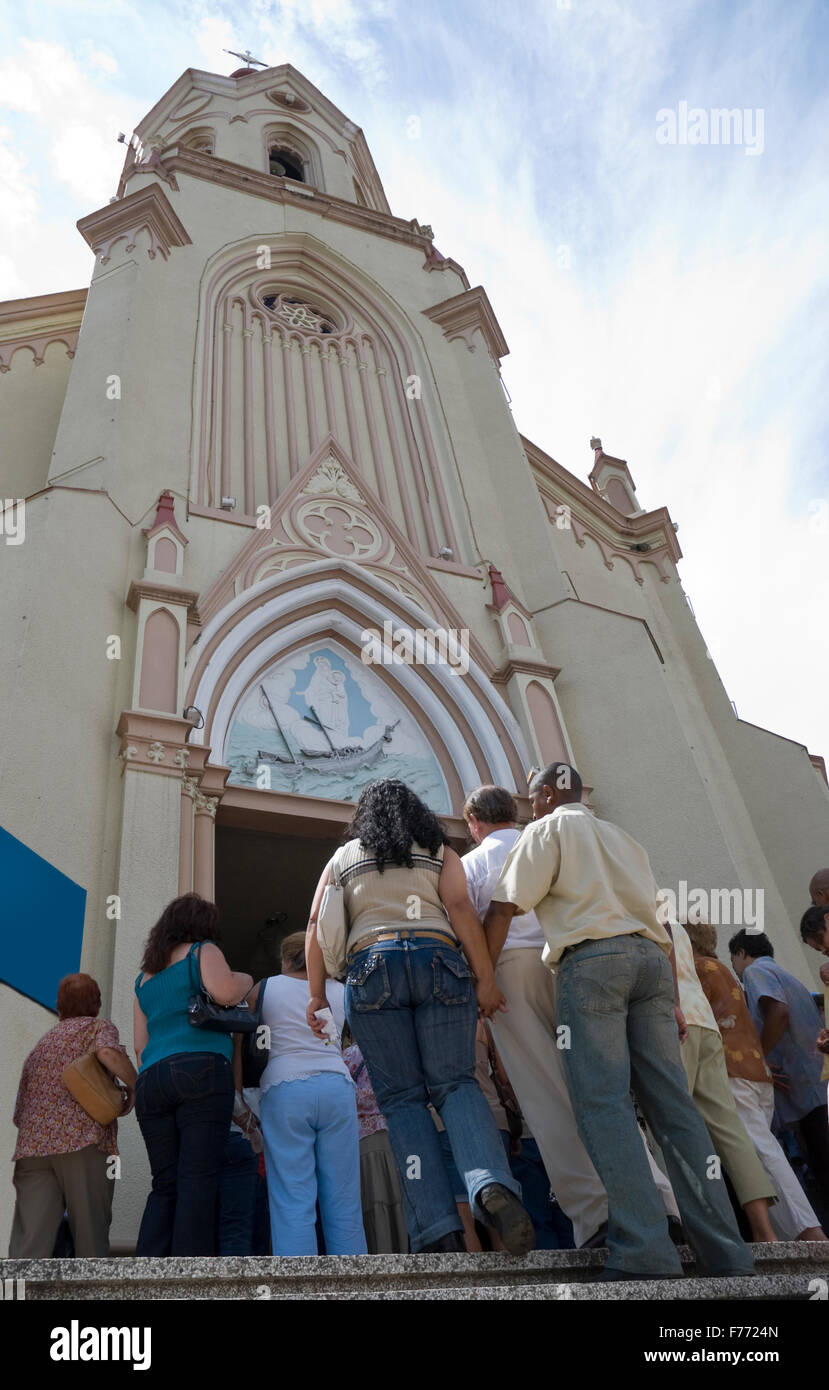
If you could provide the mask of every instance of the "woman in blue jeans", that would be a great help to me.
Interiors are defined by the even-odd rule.
[[[412,1253],[464,1250],[461,1224],[428,1105],[430,1101],[441,1116],[475,1216],[493,1226],[511,1254],[526,1253],[534,1244],[533,1226],[519,1199],[520,1187],[512,1176],[490,1109],[475,1078],[475,1030],[479,1011],[487,1018],[504,1005],[480,925],[469,900],[463,869],[436,817],[403,782],[388,779],[370,783],[362,792],[345,842],[322,872],[313,903],[306,941],[309,987],[308,1022],[319,1035],[323,1028],[315,1013],[328,1006],[325,968],[316,935],[316,916],[330,875],[341,883],[349,925],[349,961],[345,1000],[348,1025],[363,1055],[401,1175]]]
[[[152,1186],[140,1228],[136,1251],[139,1256],[216,1254],[215,1210],[219,1179],[234,1103],[231,1036],[189,1024],[188,1005],[200,964],[202,982],[213,999],[220,1004],[238,1004],[249,992],[253,983],[250,975],[232,971],[215,941],[218,928],[218,908],[192,892],[170,902],[149,935],[135,988],[134,1043],[139,1068],[135,1109],[152,1170]]]
[[[269,1031],[269,1058],[260,1082],[260,1117],[263,1131],[273,1255],[294,1256],[317,1255],[316,1208],[318,1202],[327,1255],[358,1255],[367,1253],[360,1192],[359,1133],[355,1086],[342,1054],[339,1039],[318,1037],[306,1022],[307,981],[304,932],[287,936],[281,944],[281,973],[266,980],[262,1008],[262,1021]],[[343,1032],[344,1013],[342,984],[331,987],[330,1005],[338,1036]],[[258,984],[251,993],[251,1004],[258,995]]]

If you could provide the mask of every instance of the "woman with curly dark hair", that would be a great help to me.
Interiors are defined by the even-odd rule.
[[[428,1108],[431,1101],[442,1119],[475,1216],[494,1227],[511,1253],[523,1254],[535,1244],[532,1224],[521,1204],[489,1106],[475,1079],[475,1035],[478,1012],[488,1018],[504,1005],[479,921],[469,900],[463,867],[436,817],[405,783],[390,779],[370,783],[361,793],[345,842],[323,871],[313,901],[305,946],[310,996],[307,1011],[308,1024],[321,1036],[324,1023],[315,1014],[327,1007],[325,967],[316,934],[316,918],[328,880],[341,883],[349,925],[345,1017],[363,1055],[379,1107],[388,1122],[389,1136],[402,1180],[412,1252],[464,1250],[460,1217],[445,1169],[438,1135]]]
[[[151,931],[135,986],[134,1042],[139,1071],[136,1087],[136,1113],[152,1169],[152,1186],[140,1228],[136,1252],[140,1256],[216,1254],[215,1208],[220,1170],[230,1128],[235,1092],[232,1068],[233,1037],[207,1028],[195,1029],[189,1024],[188,1005],[200,968],[202,984],[217,1004],[237,1004],[249,993],[253,982],[249,975],[232,971],[216,942],[219,909],[193,892],[171,901]]]

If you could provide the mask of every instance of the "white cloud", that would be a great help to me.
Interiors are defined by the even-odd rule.
[[[7,127],[0,127],[0,224],[7,233],[16,232],[34,218],[38,205],[36,178],[28,168],[26,159],[13,145],[13,135]],[[4,236],[4,244],[9,244]]]
[[[229,73],[232,69],[228,64],[228,55],[224,50],[246,51],[246,45],[239,42],[236,27],[229,21],[216,15],[205,15],[201,19],[195,34],[197,47],[205,65],[205,70],[225,73]],[[263,57],[254,52],[253,57]]]
[[[75,219],[104,205],[115,192],[125,152],[117,142],[118,129],[131,130],[136,117],[127,100],[100,90],[65,45],[22,39],[19,52],[0,62],[0,110],[6,109],[10,123],[20,114],[28,118],[23,141],[6,126],[0,134],[0,241],[7,247],[14,237],[15,255],[0,260],[0,296],[15,297],[53,292],[89,283],[93,259],[74,226]],[[63,206],[57,215],[52,213],[57,191],[77,200],[74,217]]]
[[[94,50],[88,54],[88,61],[96,68],[102,72],[111,75],[117,74],[119,70],[118,63],[110,52],[102,50]]]
[[[51,159],[53,176],[78,196],[83,196],[96,206],[114,193],[123,159],[123,150],[116,142],[119,129],[131,129],[134,118],[129,102],[99,89],[68,49],[62,45],[23,39],[21,43],[21,52],[0,62],[0,106],[31,115],[42,129],[38,132],[39,143],[45,139]]]

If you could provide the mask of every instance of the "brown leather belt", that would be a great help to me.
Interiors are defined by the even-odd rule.
[[[359,940],[348,953],[349,960],[359,952],[378,942],[397,939],[424,938],[438,941],[451,946],[457,950],[461,949],[458,941],[447,933],[422,929],[399,929],[397,930],[381,930],[374,932]]]

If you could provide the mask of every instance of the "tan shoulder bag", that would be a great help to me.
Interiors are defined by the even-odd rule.
[[[63,1068],[61,1082],[84,1111],[99,1124],[106,1127],[122,1114],[124,1103],[124,1091],[101,1064],[96,1055],[96,1042],[101,1022],[96,1022],[91,1050]]]

